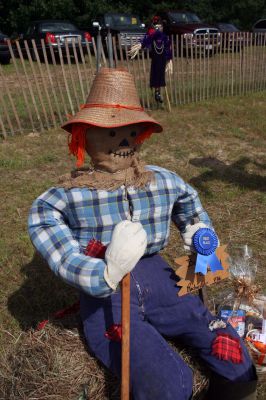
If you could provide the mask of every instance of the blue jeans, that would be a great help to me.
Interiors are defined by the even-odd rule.
[[[219,359],[211,355],[211,346],[218,333],[209,330],[208,325],[214,318],[198,297],[193,295],[177,296],[176,277],[169,265],[158,255],[142,258],[131,273],[131,316],[130,327],[131,331],[130,348],[130,376],[131,390],[134,400],[188,400],[192,394],[193,381],[192,370],[183,360],[169,345],[165,339],[174,337],[193,348],[210,369],[217,374],[232,381],[248,381],[254,379],[254,374],[251,360],[245,346],[242,343],[243,357],[243,362],[239,364]],[[119,291],[106,298],[94,298],[81,293],[81,315],[83,322],[85,336],[90,350],[103,364],[119,377],[121,372],[121,343],[109,340],[104,334],[112,325],[121,323],[121,293]],[[230,325],[221,331],[235,337],[239,337],[236,332]]]

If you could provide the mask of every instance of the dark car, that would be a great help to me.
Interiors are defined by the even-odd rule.
[[[41,53],[42,50],[41,39],[45,39],[44,40],[45,45],[48,50],[50,44],[52,46],[55,53],[59,52],[60,47],[64,56],[66,52],[66,42],[67,42],[70,53],[74,45],[78,44],[80,39],[81,46],[86,50],[87,42],[91,43],[91,35],[87,32],[82,31],[79,29],[72,23],[68,21],[58,20],[41,20],[39,21],[33,21],[28,28],[26,32],[20,39],[20,44],[23,50],[24,49],[23,53],[25,54],[24,41],[26,39],[31,53],[32,58],[35,59],[35,54],[32,43],[32,39],[34,39],[36,44],[37,50]]]
[[[254,24],[252,28],[253,35],[252,42],[253,40],[253,44],[263,46],[265,42],[266,24],[266,18],[262,18],[262,19],[257,20]]]
[[[11,56],[9,50],[8,43],[7,45],[8,36],[4,34],[0,31],[0,63],[3,64],[9,64]]]
[[[158,12],[157,15],[160,16],[163,22],[164,32],[170,36],[178,36],[180,46],[181,44],[181,36],[183,39],[184,52],[187,48],[189,52],[203,51],[212,53],[218,50],[220,43],[220,34],[218,29],[212,25],[203,23],[196,14],[188,11],[176,10],[166,11]]]
[[[266,31],[266,18],[262,19],[260,19],[256,22],[255,23],[252,28],[252,32],[255,33],[265,33]]]
[[[244,45],[245,40],[244,35],[234,24],[230,23],[218,22],[220,23],[214,23],[213,25],[223,34],[222,45],[223,50],[230,51],[240,51],[240,50]]]
[[[110,29],[111,34],[119,39],[122,49],[126,49],[126,46],[130,46],[140,41],[144,36],[146,32],[145,30],[145,26],[137,15],[130,14],[116,13],[107,13],[97,17],[95,22],[98,22],[101,28],[101,35],[103,39],[103,44],[105,44],[105,39],[107,35],[108,29]],[[89,29],[92,36],[96,37],[98,32],[98,28],[93,26]]]

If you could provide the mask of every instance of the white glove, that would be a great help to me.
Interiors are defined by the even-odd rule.
[[[193,225],[187,225],[184,233],[181,233],[182,238],[184,242],[184,249],[188,251],[195,252],[195,249],[193,245],[192,239],[196,231],[201,228],[208,228],[208,226],[202,222],[200,222]]]
[[[172,75],[173,73],[173,65],[172,60],[169,60],[166,65],[166,71],[167,73]]]
[[[136,43],[138,44],[133,45],[129,51],[128,52],[128,56],[132,59],[134,59],[140,50],[142,46],[141,43]]]
[[[117,224],[113,232],[111,241],[106,250],[105,257],[106,263],[107,265],[104,272],[104,277],[109,286],[114,290],[118,287],[117,286],[124,276],[132,270],[140,259],[144,254],[147,244],[147,235],[140,222],[133,222],[126,220]]]

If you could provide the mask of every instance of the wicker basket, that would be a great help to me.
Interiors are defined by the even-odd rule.
[[[247,333],[245,342],[249,352],[252,358],[256,368],[257,376],[258,374],[258,379],[260,383],[266,383],[266,354],[261,352],[260,350],[256,348],[252,341],[251,336],[252,333],[258,332],[258,330],[257,329],[253,329]]]

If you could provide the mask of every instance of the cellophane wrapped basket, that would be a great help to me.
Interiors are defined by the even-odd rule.
[[[246,336],[245,341],[246,345],[255,365],[258,377],[259,382],[266,384],[266,344],[261,344],[258,348],[255,344],[257,343],[252,339],[252,334],[257,330],[253,330],[249,331]]]

